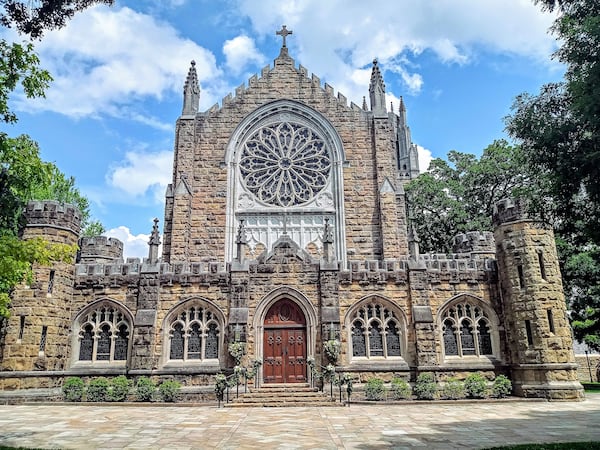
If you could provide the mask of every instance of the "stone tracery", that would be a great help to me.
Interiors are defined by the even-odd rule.
[[[245,142],[239,163],[241,176],[246,188],[255,195],[258,200],[266,204],[285,207],[301,205],[313,199],[327,184],[331,166],[331,162],[328,150],[323,140],[312,130],[305,126],[289,122],[282,122],[260,128]]]

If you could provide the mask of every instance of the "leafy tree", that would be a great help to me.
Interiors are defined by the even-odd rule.
[[[42,37],[43,33],[47,30],[62,28],[68,20],[72,18],[76,12],[81,11],[95,4],[105,4],[112,5],[114,0],[41,0],[35,1],[29,0],[25,1],[5,0],[0,0],[0,5],[4,10],[0,15],[0,24],[9,28],[14,28],[19,32],[35,39]]]
[[[597,221],[600,215],[600,88],[600,3],[596,0],[537,0],[543,9],[558,11],[558,15],[551,29],[561,44],[554,56],[566,66],[564,81],[543,86],[538,95],[522,94],[514,101],[511,115],[507,119],[507,130],[522,146],[531,167],[545,178],[557,214],[556,231],[566,293],[569,299],[575,337],[586,342],[593,348],[600,349],[600,293],[598,289],[600,268],[600,228]]]
[[[61,202],[74,204],[81,210],[83,225],[87,225],[90,215],[89,201],[75,186],[75,178],[64,175],[53,163],[43,161],[40,157],[40,150],[38,144],[25,134],[15,138],[10,138],[5,135],[0,134],[0,165],[2,169],[2,177],[0,181],[0,191],[7,193],[6,198],[0,199],[0,227],[5,230],[10,230],[16,234],[22,225],[22,210],[27,203],[32,200],[55,200]]]
[[[23,241],[11,234],[0,235],[0,271],[0,318],[9,316],[10,295],[14,287],[22,281],[32,282],[32,263],[47,265],[58,261],[71,262],[76,251],[76,245],[72,246],[64,244],[52,244],[40,238]]]
[[[485,149],[479,160],[475,155],[452,151],[448,155],[448,162],[437,158],[431,162],[430,169],[408,184],[406,189],[411,209],[411,221],[420,239],[422,251],[451,252],[451,240],[458,233],[476,230],[484,231],[492,229],[491,214],[495,202],[512,195],[535,192],[534,185],[535,181],[527,171],[522,153],[518,147],[511,146],[505,140],[497,140]]]
[[[10,43],[3,39],[0,42],[0,120],[7,123],[13,123],[17,121],[17,116],[10,108],[8,104],[9,96],[20,84],[27,98],[44,97],[44,92],[48,87],[52,79],[49,73],[39,67],[39,59],[35,52],[31,43]]]

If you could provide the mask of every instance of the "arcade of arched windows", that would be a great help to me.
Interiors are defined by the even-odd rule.
[[[96,304],[79,315],[75,322],[76,337],[77,341],[75,345],[75,363],[84,364],[107,364],[124,365],[127,361],[130,344],[131,326],[130,316],[123,307],[114,302],[107,300]]]
[[[348,321],[350,334],[349,338],[352,359],[375,359],[398,358],[403,357],[403,352],[405,336],[404,330],[405,326],[402,315],[384,300],[376,298],[361,304],[350,312]]]
[[[213,306],[207,302],[199,300],[194,300],[185,303],[168,316],[165,328],[167,333],[166,342],[166,358],[167,362],[197,363],[218,361],[224,330],[222,314]]]
[[[441,331],[444,357],[490,357],[495,356],[495,343],[497,332],[496,321],[487,310],[473,300],[463,299],[448,306],[440,312]]]

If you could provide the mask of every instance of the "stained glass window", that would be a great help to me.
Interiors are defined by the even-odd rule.
[[[400,334],[397,326],[395,322],[392,320],[388,322],[386,339],[387,356],[401,356],[400,338]]]
[[[92,361],[93,355],[93,348],[94,344],[93,333],[93,326],[89,324],[82,330],[80,338],[80,343],[79,360],[84,361]]]
[[[93,308],[86,311],[78,317],[79,329],[79,350],[78,361],[105,362],[127,361],[130,333],[130,324],[122,310],[112,302],[103,302]]]
[[[444,322],[443,329],[443,334],[444,346],[445,354],[449,356],[452,355],[458,355],[458,347],[454,324],[452,320],[448,319]]]
[[[485,310],[480,306],[472,304],[468,301],[464,301],[453,304],[442,313],[442,334],[445,356],[493,356],[493,336],[490,318]]]
[[[352,340],[353,356],[361,357],[366,356],[366,349],[365,342],[364,329],[361,321],[357,321],[353,324],[352,331]]]
[[[210,307],[199,302],[194,302],[175,311],[170,317],[170,328],[168,337],[169,347],[169,360],[195,361],[212,360],[219,358],[219,338],[221,326],[217,319],[220,315],[213,311]]]
[[[322,138],[306,126],[289,122],[284,122],[266,126],[256,131],[244,144],[239,163],[241,177],[247,189],[255,195],[258,200],[271,205],[287,207],[306,203],[315,197],[327,184],[331,167],[329,152]]]
[[[353,314],[351,329],[352,357],[365,357],[369,358],[376,357],[380,358],[399,357],[402,355],[402,342],[403,338],[400,325],[401,321],[400,316],[394,312],[394,310],[383,302],[375,301],[361,305]]]

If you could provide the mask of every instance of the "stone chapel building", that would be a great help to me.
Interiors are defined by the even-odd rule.
[[[80,243],[77,263],[35,268],[35,283],[16,289],[2,345],[0,385],[3,392],[56,387],[68,376],[150,376],[158,380],[175,378],[189,386],[211,386],[217,373],[229,373],[235,364],[227,349],[229,342],[246,342],[246,361],[261,360],[257,383],[305,383],[310,377],[307,359],[326,366],[323,342],[338,339],[342,346],[336,369],[364,382],[371,376],[413,379],[421,372],[434,372],[439,380],[472,372],[509,375],[517,395],[561,399],[582,399],[552,231],[528,219],[518,201],[501,201],[494,210],[495,233],[476,231],[455,237],[455,254],[420,254],[417,237],[411,234],[403,185],[419,174],[416,146],[412,143],[403,102],[396,114],[386,109],[385,84],[376,60],[373,64],[367,102],[356,106],[289,57],[284,26],[282,50],[272,66],[268,66],[207,111],[199,112],[200,91],[193,61],[185,81],[182,113],[176,125],[172,179],[166,194],[161,256],[158,252],[160,240],[157,220],[150,239],[148,258],[122,260],[122,242],[109,237],[79,238],[79,213],[74,207],[48,202],[29,203],[24,238],[42,236],[53,242]]]

